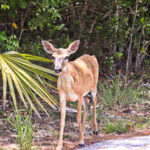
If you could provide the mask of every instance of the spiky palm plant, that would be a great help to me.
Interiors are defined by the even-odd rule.
[[[2,73],[3,85],[3,108],[5,108],[7,95],[7,91],[8,91],[7,87],[9,87],[9,91],[13,101],[13,103],[16,109],[17,109],[17,101],[16,92],[26,107],[27,107],[26,101],[27,102],[28,102],[33,109],[37,114],[39,114],[35,106],[35,104],[37,105],[44,111],[48,114],[44,107],[41,103],[38,98],[42,99],[48,104],[54,108],[58,107],[57,106],[57,102],[56,101],[51,94],[47,91],[45,87],[45,83],[49,86],[53,88],[55,88],[54,86],[46,82],[45,79],[48,79],[56,82],[56,78],[55,78],[51,75],[55,75],[55,73],[49,69],[40,66],[32,63],[31,64],[30,60],[48,62],[52,62],[52,60],[47,59],[32,55],[25,54],[21,54],[17,52],[11,51],[13,52],[9,52],[1,54],[0,55],[0,69]]]

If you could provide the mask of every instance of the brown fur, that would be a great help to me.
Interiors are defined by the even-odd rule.
[[[99,70],[99,66],[96,57],[85,54],[82,56],[73,61],[69,62],[64,59],[65,57],[70,55],[71,54],[76,52],[79,44],[79,40],[78,40],[69,45],[68,49],[59,49],[54,49],[53,45],[49,43],[51,47],[51,49],[47,49],[48,46],[44,47],[47,52],[51,54],[55,57],[54,66],[55,64],[55,69],[60,69],[62,70],[60,74],[59,74],[57,86],[58,91],[60,98],[60,109],[61,113],[60,130],[60,134],[59,141],[57,146],[57,150],[61,150],[63,145],[63,135],[65,123],[66,109],[66,100],[73,102],[78,100],[77,112],[77,119],[79,127],[79,144],[83,146],[84,144],[84,131],[86,118],[87,114],[89,99],[86,95],[89,93],[91,94],[94,105],[94,131],[96,132],[98,131],[96,117],[96,106],[97,98],[96,100],[97,88]],[[84,110],[83,123],[81,121],[81,117],[82,105],[84,106]],[[45,42],[43,40],[43,47]],[[59,61],[62,60],[64,61]]]
[[[80,144],[84,144],[84,133],[85,123],[87,111],[87,98],[86,96],[84,104],[85,103],[83,124],[81,124],[81,111],[83,102],[84,94],[86,94],[91,91],[93,91],[95,94],[96,95],[97,90],[98,74],[99,70],[99,66],[95,56],[90,56],[86,54],[78,58],[74,61],[70,62],[67,63],[65,67],[67,68],[66,71],[61,72],[58,79],[58,84],[57,88],[58,88],[59,95],[62,95],[62,93],[65,93],[66,97],[66,100],[74,102],[74,101],[78,100],[78,109],[77,120],[79,124],[79,142]],[[96,97],[93,97],[94,105],[94,130],[97,131],[96,112]],[[71,91],[73,91],[75,95],[78,95],[78,99],[75,99],[69,96]],[[60,137],[60,146],[58,143],[58,147],[61,147],[62,141]],[[65,120],[64,115],[62,115],[61,118],[61,120]],[[61,123],[60,127],[61,129],[65,127]],[[69,81],[70,85],[71,86],[67,86]]]

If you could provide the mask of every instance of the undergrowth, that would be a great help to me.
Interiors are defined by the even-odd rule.
[[[103,83],[99,82],[98,85],[98,97],[103,101],[104,105],[105,105],[113,109],[114,106],[117,105],[127,105],[133,103],[138,102],[139,98],[139,88],[137,87],[138,81],[131,81],[128,83],[127,84],[125,79],[121,79],[119,74],[119,76],[118,76],[111,80]]]
[[[104,126],[103,131],[104,132],[108,134],[109,133],[116,133],[120,134],[125,132],[129,130],[129,127],[122,121],[118,120],[117,122],[116,120],[116,123],[112,121],[111,122],[109,121],[105,122]]]
[[[7,119],[10,124],[14,127],[17,133],[17,138],[20,148],[20,150],[27,150],[31,149],[33,141],[33,132],[34,128],[31,121],[32,111],[31,109],[29,114],[26,114],[27,112],[24,113],[24,111],[19,110],[14,112],[15,116],[11,116]]]

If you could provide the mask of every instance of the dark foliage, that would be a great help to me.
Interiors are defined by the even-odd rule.
[[[16,0],[2,0],[0,3],[1,4],[0,13],[0,51],[3,52],[17,49],[17,51],[43,56],[45,57],[45,54],[42,48],[41,39],[49,40],[57,47],[67,47],[73,40],[80,39],[81,41],[80,49],[77,54],[74,55],[72,59],[77,57],[84,53],[87,53],[96,55],[99,61],[101,68],[101,73],[116,73],[121,70],[126,75],[132,72],[134,72],[139,75],[144,73],[149,74],[150,66],[150,53],[149,49],[150,39],[149,41],[150,33],[150,0],[115,0],[111,1],[107,0],[62,0],[64,1],[56,0],[43,0],[45,1],[35,0],[22,1]]]

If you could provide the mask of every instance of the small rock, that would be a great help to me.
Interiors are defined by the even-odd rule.
[[[135,111],[133,109],[130,113],[135,115],[136,114],[138,113]]]

